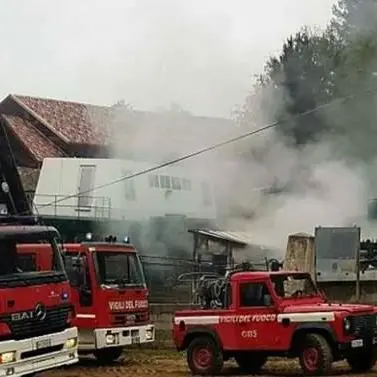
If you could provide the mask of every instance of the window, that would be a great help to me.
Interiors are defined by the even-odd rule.
[[[180,178],[176,177],[172,177],[172,188],[176,190],[181,190],[181,182]]]
[[[66,280],[64,268],[62,261],[60,252],[55,240],[56,233],[42,230],[40,232],[36,231],[32,233],[25,232],[23,233],[3,233],[0,242],[0,256],[1,260],[0,267],[0,285],[8,281],[12,281],[12,287],[20,286],[33,285],[62,281]],[[38,257],[30,244],[39,244]]]
[[[145,280],[140,259],[136,253],[114,252],[109,252],[97,250],[96,257],[98,272],[98,277],[101,284],[109,285],[138,286],[145,287]]]
[[[149,175],[149,185],[150,187],[154,187],[159,188],[159,176],[155,174],[151,174],[153,175]]]
[[[230,308],[232,304],[232,285],[229,283],[227,283],[225,290],[226,291],[225,298],[225,303],[224,308]]]
[[[81,254],[77,253],[66,253],[64,256],[64,263],[66,272],[72,287],[77,287],[84,286],[88,289],[90,289],[90,279],[88,267],[88,263],[86,255]]]
[[[250,307],[267,306],[271,306],[271,296],[267,287],[264,283],[244,283],[240,285],[240,307]]]
[[[203,200],[203,204],[206,205],[210,205],[212,202],[211,197],[211,193],[209,184],[206,182],[202,182],[202,186]]]
[[[126,179],[124,180],[125,196],[126,200],[133,201],[137,200],[136,199],[136,195],[134,183],[133,179],[132,178],[130,179]],[[126,177],[132,175],[132,172],[130,171],[123,171],[123,177]]]
[[[64,263],[66,272],[69,280],[72,287],[79,287],[79,282],[77,278],[77,271],[76,266],[78,263],[78,253],[72,254],[68,254],[68,253],[64,255]]]
[[[191,181],[189,179],[183,178],[182,181],[182,186],[183,190],[185,190],[190,191],[191,189]]]
[[[94,188],[94,184],[96,165],[80,165],[80,174],[78,192],[78,208],[86,207],[90,207],[92,200],[91,192]]]
[[[24,272],[28,272],[37,271],[36,257],[35,253],[19,253],[18,256],[18,267]]]
[[[170,177],[168,176],[161,175],[160,178],[160,187],[164,189],[170,189],[171,187]]]

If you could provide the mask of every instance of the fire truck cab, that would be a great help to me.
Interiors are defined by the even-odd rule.
[[[73,302],[77,313],[75,321],[79,334],[79,354],[93,354],[102,363],[107,363],[119,359],[125,347],[154,341],[155,333],[154,326],[150,323],[148,297],[148,291],[140,258],[134,246],[130,244],[115,242],[115,238],[109,237],[103,242],[88,241],[77,243],[67,243],[63,245],[65,269],[71,285]],[[41,266],[50,263],[49,249],[44,248],[45,253],[38,251],[44,245],[33,245],[33,257],[37,265]],[[19,249],[20,253],[25,255],[26,249],[21,245]]]
[[[35,225],[1,225],[0,231],[0,376],[20,376],[29,375],[45,370],[78,362],[77,343],[77,328],[73,325],[74,309],[72,304],[69,284],[57,242],[59,234],[55,228]],[[47,245],[51,250],[49,267],[43,268],[27,268],[22,257],[17,254],[17,245],[21,245],[35,241],[40,245]]]

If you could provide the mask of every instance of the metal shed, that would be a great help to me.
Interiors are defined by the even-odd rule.
[[[201,262],[201,252],[206,252],[212,255],[218,255],[218,260],[221,260],[221,255],[224,263],[224,270],[231,269],[233,268],[235,264],[242,262],[244,260],[237,260],[237,256],[241,259],[247,255],[251,257],[251,261],[255,264],[264,264],[265,257],[276,257],[277,255],[282,253],[273,248],[267,246],[259,245],[254,242],[250,233],[243,232],[227,231],[204,229],[191,229],[187,232],[193,233],[193,260],[195,264],[199,266]]]

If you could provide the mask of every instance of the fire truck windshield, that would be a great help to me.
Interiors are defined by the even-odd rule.
[[[146,284],[141,262],[139,257],[136,253],[118,252],[107,252],[96,250],[96,258],[99,281],[101,285],[107,285],[121,287],[145,287]]]
[[[53,282],[59,282],[67,280],[60,252],[57,245],[55,237],[49,232],[30,232],[13,232],[6,233],[0,232],[0,289],[4,285],[8,287],[10,286],[43,284]],[[33,245],[47,244],[52,251],[52,254],[46,254],[38,251],[38,247],[33,247]]]
[[[284,298],[291,298],[308,297],[315,296],[319,294],[317,289],[314,284],[309,274],[303,273],[301,274],[280,274],[272,277],[272,283],[274,287],[276,293],[279,297]]]

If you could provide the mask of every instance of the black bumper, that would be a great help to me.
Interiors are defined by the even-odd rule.
[[[361,351],[367,349],[373,348],[377,348],[377,335],[372,336],[358,337],[347,343],[342,343],[338,345],[339,349],[342,353],[347,353]]]

